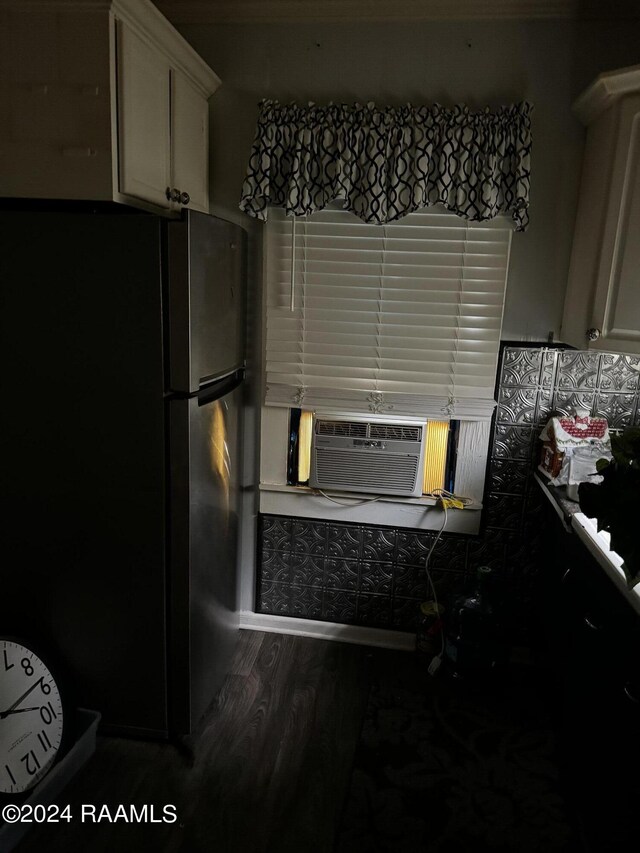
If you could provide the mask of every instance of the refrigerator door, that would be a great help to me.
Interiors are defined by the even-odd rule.
[[[170,426],[170,535],[169,688],[170,730],[175,734],[187,734],[192,731],[214,698],[227,672],[237,637],[239,620],[236,605],[236,572],[238,541],[241,388],[242,370],[235,375],[209,386],[198,396],[168,401]]]
[[[241,227],[212,216],[192,211],[185,211],[183,220],[167,223],[168,269],[168,335],[169,367],[168,386],[170,391],[189,394],[196,393],[201,385],[230,373],[244,365],[244,294],[246,235]]]
[[[0,599],[0,622],[5,630],[43,641],[41,646],[66,673],[76,704],[102,712],[101,730],[111,728],[137,735],[161,735],[167,730],[166,691],[165,441],[162,342],[161,221],[146,214],[20,211],[0,212],[1,348],[5,405],[0,435],[3,512],[2,551],[4,571]]]

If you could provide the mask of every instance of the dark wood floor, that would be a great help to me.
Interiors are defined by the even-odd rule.
[[[274,634],[242,631],[232,670],[190,753],[170,745],[99,736],[95,755],[59,797],[58,803],[70,803],[73,822],[36,826],[16,849],[17,853],[71,853],[75,851],[131,853],[152,849],[167,853],[182,851],[197,853],[331,853],[349,779],[368,694],[371,652],[367,647]],[[166,803],[176,805],[178,820],[172,824],[81,823],[80,804],[108,805],[113,814],[118,804],[154,804],[157,817]]]

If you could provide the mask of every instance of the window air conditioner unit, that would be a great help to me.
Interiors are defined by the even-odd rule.
[[[409,497],[422,495],[425,425],[421,423],[402,423],[385,421],[345,420],[317,416],[314,421],[311,452],[311,465],[309,485],[313,488],[394,495]]]

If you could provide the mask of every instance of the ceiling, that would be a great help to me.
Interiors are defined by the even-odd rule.
[[[173,24],[190,23],[255,23],[282,22],[417,21],[528,19],[629,18],[640,18],[640,2],[636,0],[153,0],[159,8]]]

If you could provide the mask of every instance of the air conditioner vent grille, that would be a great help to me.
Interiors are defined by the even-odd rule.
[[[318,420],[316,430],[318,435],[331,435],[349,437],[366,437],[368,424],[364,422],[334,421],[330,420]]]
[[[385,424],[369,423],[369,437],[373,439],[402,440],[421,441],[421,427],[417,426],[408,426],[400,424]]]
[[[316,474],[319,482],[329,484],[334,488],[342,488],[372,492],[410,495],[414,494],[419,462],[418,455],[399,456],[375,456],[356,451],[342,451],[338,454],[333,451],[317,448],[315,461],[316,465]]]
[[[350,421],[324,420],[318,419],[316,423],[316,431],[317,435],[369,438],[383,440],[421,441],[423,429],[419,426],[391,423],[383,423]]]

